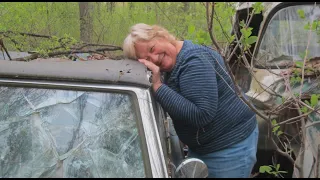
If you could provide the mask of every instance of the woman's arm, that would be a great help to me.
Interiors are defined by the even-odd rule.
[[[157,99],[162,106],[169,114],[175,121],[183,121],[193,127],[200,128],[213,121],[217,111],[218,105],[218,90],[215,70],[213,65],[205,58],[213,58],[206,56],[193,56],[185,60],[188,62],[184,66],[180,73],[179,78],[180,91],[181,95],[176,92],[167,86],[168,85],[163,84],[158,88],[155,94]]]

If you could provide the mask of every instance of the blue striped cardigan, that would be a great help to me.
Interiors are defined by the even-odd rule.
[[[177,56],[176,63],[168,78],[165,83],[161,85],[155,93],[156,99],[168,113],[172,119],[176,131],[181,141],[187,145],[194,152],[201,154],[205,154],[224,149],[243,140],[251,134],[256,126],[256,120],[255,113],[236,95],[231,78],[228,74],[222,58],[216,51],[212,50],[207,47],[194,44],[191,41],[185,40],[182,48]]]

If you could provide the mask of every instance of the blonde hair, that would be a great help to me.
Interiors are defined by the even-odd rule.
[[[157,37],[163,38],[167,39],[170,43],[174,44],[176,39],[176,37],[171,34],[164,28],[160,26],[156,25],[149,25],[142,23],[138,23],[131,27],[131,31],[127,37],[125,39],[123,45],[123,49],[124,55],[128,58],[133,59],[137,59],[136,53],[135,50],[135,44],[140,41],[149,41],[154,38]]]

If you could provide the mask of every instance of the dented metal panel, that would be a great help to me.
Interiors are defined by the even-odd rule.
[[[81,82],[96,82],[112,84],[132,84],[145,87],[149,87],[150,85],[149,79],[146,67],[140,63],[136,61],[127,59],[120,60],[116,60],[106,59],[108,60],[90,61],[72,61],[60,62],[32,61],[28,62],[6,61],[0,61],[0,77],[4,77],[16,79],[23,79],[28,78],[33,79],[56,80],[63,80]]]

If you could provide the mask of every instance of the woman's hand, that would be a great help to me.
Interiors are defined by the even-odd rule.
[[[140,63],[141,62],[142,63],[149,68],[152,72],[152,78],[153,90],[156,92],[158,88],[162,85],[161,79],[160,68],[158,66],[151,62],[144,59],[138,59]]]

